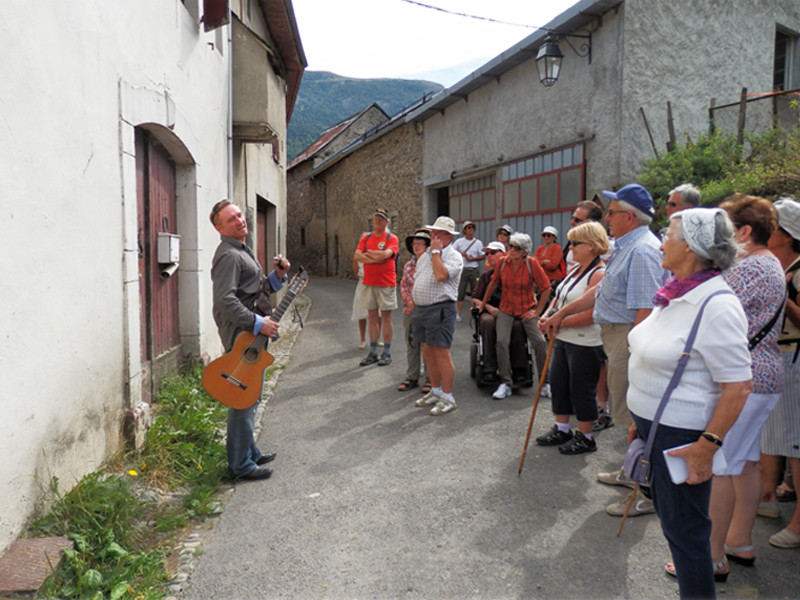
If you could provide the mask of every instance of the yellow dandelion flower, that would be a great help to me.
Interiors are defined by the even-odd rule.
[[[138,472],[135,470],[129,470],[128,473],[130,476],[134,477],[138,476]]]

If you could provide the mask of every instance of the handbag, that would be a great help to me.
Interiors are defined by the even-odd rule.
[[[733,294],[728,290],[718,290],[707,297],[700,308],[691,329],[674,373],[663,395],[654,417],[646,442],[642,439],[637,437],[630,443],[623,459],[623,469],[626,476],[640,486],[650,486],[651,467],[650,456],[655,437],[655,433],[667,402],[677,386],[689,360],[692,347],[698,331],[700,322],[706,306],[713,297],[722,294]]]

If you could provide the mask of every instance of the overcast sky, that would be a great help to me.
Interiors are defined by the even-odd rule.
[[[446,13],[403,0],[292,0],[309,71],[329,71],[346,77],[423,79],[440,83],[448,87],[526,37],[574,4],[578,0],[419,0],[419,4],[425,4],[447,10],[530,27],[513,26]]]

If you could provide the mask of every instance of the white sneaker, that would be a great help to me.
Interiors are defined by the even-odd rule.
[[[541,393],[541,397],[548,398],[552,398],[550,384],[548,383],[543,386],[542,389]]]
[[[359,345],[358,346],[359,349],[364,349],[366,346],[366,341],[360,341]]]
[[[436,405],[431,409],[430,414],[434,416],[439,416],[455,410],[457,407],[455,400],[449,401],[442,398],[438,401]]]
[[[457,315],[456,320],[456,322],[462,322],[462,319],[460,315]]]
[[[512,390],[510,386],[505,383],[501,383],[493,394],[493,398],[497,400],[503,399],[508,397],[512,395]]]

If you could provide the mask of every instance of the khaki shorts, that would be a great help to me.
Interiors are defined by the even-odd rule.
[[[366,310],[374,310],[389,311],[397,308],[397,298],[396,287],[383,287],[363,285],[360,298],[361,306]]]

